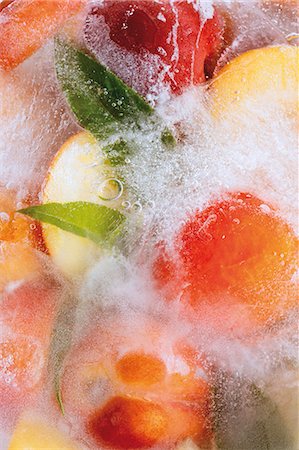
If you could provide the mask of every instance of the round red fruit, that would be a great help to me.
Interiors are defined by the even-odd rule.
[[[169,0],[165,0],[157,2],[150,0],[129,1],[125,0],[121,1],[105,0],[103,6],[94,7],[88,18],[85,33],[87,44],[97,55],[101,56],[101,49],[92,47],[92,43],[97,42],[97,23],[96,19],[102,17],[109,28],[110,39],[120,47],[136,55],[136,67],[129,67],[131,73],[141,70],[144,80],[144,85],[148,85],[149,73],[146,63],[148,56],[156,56],[159,61],[156,74],[151,78],[154,84],[160,79],[169,86],[173,92],[178,94],[189,85],[198,84],[206,80],[205,71],[205,64],[209,65],[221,49],[222,37],[222,23],[215,9],[209,18],[204,17],[194,3],[184,0],[174,2]],[[114,67],[113,61],[111,67],[121,78],[125,78],[126,74],[121,72],[116,63]]]
[[[154,275],[160,288],[167,284],[172,285],[171,293],[183,292],[182,298],[195,308],[203,302],[223,302],[225,298],[233,298],[239,303],[247,305],[254,317],[264,322],[276,317],[296,305],[296,289],[292,278],[297,268],[297,259],[298,241],[291,227],[279,217],[271,207],[252,195],[240,193],[229,195],[226,199],[217,202],[202,211],[198,211],[188,219],[177,235],[175,243],[175,260],[168,257],[165,251],[161,252],[154,265]]]

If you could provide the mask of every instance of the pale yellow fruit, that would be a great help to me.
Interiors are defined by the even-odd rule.
[[[114,176],[113,168],[108,165],[98,142],[88,132],[82,132],[70,138],[61,148],[52,162],[43,189],[43,203],[49,203],[54,202],[63,203],[79,201],[85,201],[104,205],[113,208],[119,208],[122,201],[121,193],[122,185]],[[73,277],[82,274],[101,253],[101,249],[88,239],[77,236],[52,225],[43,224],[43,233],[46,245],[54,262],[66,275]],[[110,199],[105,201],[99,197]]]
[[[298,76],[299,48],[292,46],[276,46],[251,50],[240,55],[232,60],[221,69],[217,76],[212,82],[209,90],[211,98],[211,106],[213,115],[219,118],[224,117],[228,117],[232,114],[243,116],[249,113],[254,115],[258,115],[263,111],[280,111],[287,117],[294,119],[298,113]]]
[[[9,445],[8,450],[77,450],[80,448],[55,428],[31,418],[24,418],[19,421],[16,427]]]

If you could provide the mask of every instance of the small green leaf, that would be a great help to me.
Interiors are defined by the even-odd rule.
[[[57,313],[51,335],[48,362],[48,377],[53,387],[54,394],[60,410],[63,415],[65,415],[65,410],[63,400],[63,394],[61,390],[61,380],[63,369],[64,361],[71,345],[73,332],[75,324],[77,307],[78,305],[78,299],[71,290],[65,290]]]
[[[142,123],[151,118],[152,127],[156,128],[161,119],[157,116],[153,108],[135,91],[103,65],[83,52],[75,48],[64,40],[56,39],[55,44],[55,60],[57,77],[71,109],[81,126],[92,133],[96,138],[102,141],[114,134],[122,134],[125,127],[129,127],[139,129]],[[162,131],[161,140],[167,146],[172,146],[177,142],[169,130]]]
[[[130,146],[126,141],[122,139],[118,139],[118,140],[114,142],[103,147],[102,151],[106,155],[108,162],[113,166],[125,165],[127,159],[128,158],[133,155],[134,151],[133,150],[133,145]]]
[[[125,216],[118,211],[104,206],[92,203],[84,202],[59,203],[52,203],[26,208],[18,211],[40,221],[54,225],[64,230],[80,236],[88,238],[96,243],[107,243],[112,245],[120,230],[121,226],[125,220]]]
[[[62,397],[61,391],[59,383],[57,383],[55,387],[55,393],[57,402],[60,410],[63,416],[65,416],[65,411],[63,402]]]
[[[66,96],[72,110],[80,124],[97,138],[102,140],[115,133],[122,131],[124,125],[129,126],[138,126],[145,117],[151,115],[155,112],[146,101],[114,74],[101,64],[84,53],[78,50],[65,41],[60,40],[56,40],[55,52],[56,58],[56,70],[58,79]]]
[[[172,146],[173,148],[176,144],[176,140],[174,136],[168,128],[165,128],[161,135],[161,140],[164,145],[171,148]]]

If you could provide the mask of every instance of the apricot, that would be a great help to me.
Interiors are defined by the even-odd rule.
[[[194,308],[207,301],[212,303],[223,302],[226,297],[234,298],[238,302],[247,305],[255,318],[263,322],[275,317],[295,306],[297,302],[292,278],[296,270],[297,260],[298,241],[291,227],[279,217],[273,208],[250,194],[239,193],[229,195],[226,199],[216,202],[202,211],[198,211],[188,219],[177,235],[174,247],[178,258],[172,259],[161,253],[154,266],[154,275],[158,282],[160,288],[169,283],[174,285],[173,292],[177,289],[183,291],[182,299]],[[168,273],[165,283],[162,278],[164,273]]]
[[[117,374],[123,383],[130,385],[139,385],[145,388],[162,381],[165,377],[166,373],[166,369],[162,360],[153,355],[138,353],[128,353],[116,362],[116,370]]]
[[[47,41],[46,40],[54,35],[68,18],[77,13],[84,4],[84,0],[15,0],[3,9],[0,14],[0,67],[6,70],[12,69],[21,63],[30,56]]]

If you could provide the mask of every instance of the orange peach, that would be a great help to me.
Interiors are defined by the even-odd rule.
[[[34,232],[37,226],[34,221],[28,219],[24,216],[15,212],[16,208],[16,200],[14,194],[10,191],[0,187],[0,239],[1,243],[0,266],[0,291],[4,288],[7,283],[15,281],[20,281],[34,277],[38,271],[39,264],[37,255],[33,247],[33,243],[35,239]],[[40,244],[38,237],[36,237],[36,245]]]
[[[12,69],[25,60],[46,42],[46,40],[58,32],[60,28],[67,19],[78,12],[84,4],[84,0],[15,0],[1,11],[0,30],[0,67],[6,70]]]
[[[91,441],[117,449],[128,448],[146,448],[155,444],[162,445],[166,442],[173,444],[188,437],[194,438],[196,442],[207,445],[211,438],[209,412],[210,387],[197,362],[191,358],[186,358],[172,336],[168,337],[167,351],[158,348],[147,351],[146,337],[153,343],[161,338],[161,328],[147,326],[133,337],[125,332],[124,338],[116,342],[113,349],[109,350],[113,336],[113,329],[107,329],[107,322],[103,331],[100,326],[86,337],[73,349],[66,362],[61,382],[61,394],[66,413],[76,420],[80,417],[81,425]],[[114,321],[113,328],[118,327]],[[139,344],[136,348],[136,339]]]
[[[162,251],[156,261],[154,267],[154,274],[159,288],[170,285],[170,297],[176,290],[183,291],[181,299],[196,309],[208,301],[216,307],[232,297],[236,302],[247,306],[249,314],[262,323],[272,319],[277,319],[297,304],[296,286],[292,280],[297,268],[298,240],[292,228],[279,217],[273,208],[250,194],[240,193],[229,195],[227,199],[216,202],[202,211],[198,211],[188,219],[178,234],[175,245],[177,258],[171,259]]]

